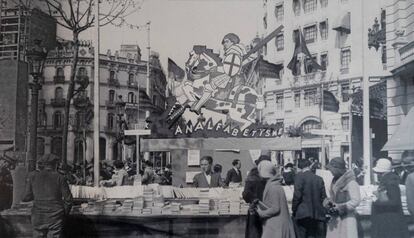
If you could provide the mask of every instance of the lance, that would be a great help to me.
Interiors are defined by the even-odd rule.
[[[264,46],[271,40],[275,37],[283,30],[284,26],[282,25],[281,25],[277,28],[263,39],[257,44],[248,52],[243,56],[243,61],[245,60],[251,55],[255,53]]]

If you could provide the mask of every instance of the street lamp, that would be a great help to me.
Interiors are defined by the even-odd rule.
[[[125,108],[126,104],[122,99],[122,95],[120,95],[119,94],[118,99],[115,104],[116,112],[116,113],[118,117],[118,130],[117,141],[119,145],[121,145],[118,150],[118,158],[121,158],[123,161],[123,156],[125,152],[122,153],[123,148],[124,150],[124,144],[123,146],[124,140],[124,130],[128,129],[127,128],[126,121],[124,117],[125,115]],[[122,144],[119,144],[119,142],[122,142]]]
[[[45,62],[47,57],[47,53],[46,49],[40,46],[42,40],[34,39],[34,45],[31,49],[27,50],[26,54],[29,65],[29,72],[33,79],[29,86],[31,90],[31,118],[32,122],[30,128],[30,145],[29,149],[28,170],[31,171],[35,170],[36,166],[37,148],[37,124],[38,102],[38,92],[42,87],[39,81],[43,74],[43,70]]]

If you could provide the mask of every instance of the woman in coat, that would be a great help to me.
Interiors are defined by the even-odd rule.
[[[327,234],[326,238],[349,238],[358,237],[358,228],[355,208],[359,205],[361,200],[359,186],[352,170],[347,170],[345,160],[339,157],[331,159],[327,167],[334,177],[331,186],[329,199],[325,199],[324,206],[327,208],[331,218],[327,225]]]
[[[263,229],[262,238],[295,238],[294,228],[292,220],[291,220],[285,195],[284,191],[281,185],[282,177],[277,171],[276,167],[269,161],[263,161],[258,164],[259,175],[263,178],[267,180],[263,195],[262,202],[259,202],[257,209],[257,213],[262,219],[262,225]]]
[[[371,237],[382,238],[395,238],[393,237],[405,238],[409,238],[408,227],[404,218],[401,200],[401,194],[399,186],[400,179],[398,175],[392,172],[392,168],[391,161],[387,159],[379,159],[376,165],[373,169],[374,172],[378,174],[379,182],[378,188],[375,194],[376,198],[372,205],[372,230]]]

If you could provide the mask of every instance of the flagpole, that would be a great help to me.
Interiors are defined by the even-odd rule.
[[[319,109],[319,115],[320,119],[321,129],[325,129],[323,127],[323,121],[322,117],[323,113],[324,99],[323,84],[321,81],[320,88],[320,93],[321,97]],[[324,168],[325,168],[326,163],[325,162],[325,135],[322,135],[321,138],[321,167]]]
[[[100,176],[99,172],[99,160],[100,162],[99,153],[100,150],[99,145],[100,119],[99,113],[100,113],[99,101],[100,95],[99,72],[99,47],[100,47],[99,43],[100,39],[99,18],[99,0],[95,0],[95,15],[96,19],[95,26],[94,59],[94,95],[93,99],[94,103],[94,108],[93,127],[94,131],[93,135],[94,149],[94,157],[93,161],[94,165],[94,186],[97,187],[99,186],[99,180]]]

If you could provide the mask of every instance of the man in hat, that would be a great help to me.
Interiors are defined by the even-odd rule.
[[[57,167],[59,159],[56,155],[50,154],[44,154],[38,161],[38,165],[39,171],[34,171],[29,174],[26,183],[26,190],[22,202],[34,201],[32,211],[33,237],[47,237],[49,233],[53,237],[62,237],[63,225],[64,216],[70,212],[72,197],[68,184],[64,176],[57,172]]]
[[[345,160],[340,157],[336,157],[331,159],[327,167],[332,174],[333,178],[330,190],[330,198],[324,200],[324,206],[328,209],[328,213],[331,217],[327,225],[327,238],[339,238],[358,237],[357,221],[356,216],[356,208],[360,203],[361,199],[359,186],[352,170],[347,170]]]
[[[406,193],[407,207],[412,217],[414,218],[414,151],[405,151],[402,155],[402,161],[407,170],[408,170],[409,174],[406,179],[405,185],[406,187]]]

